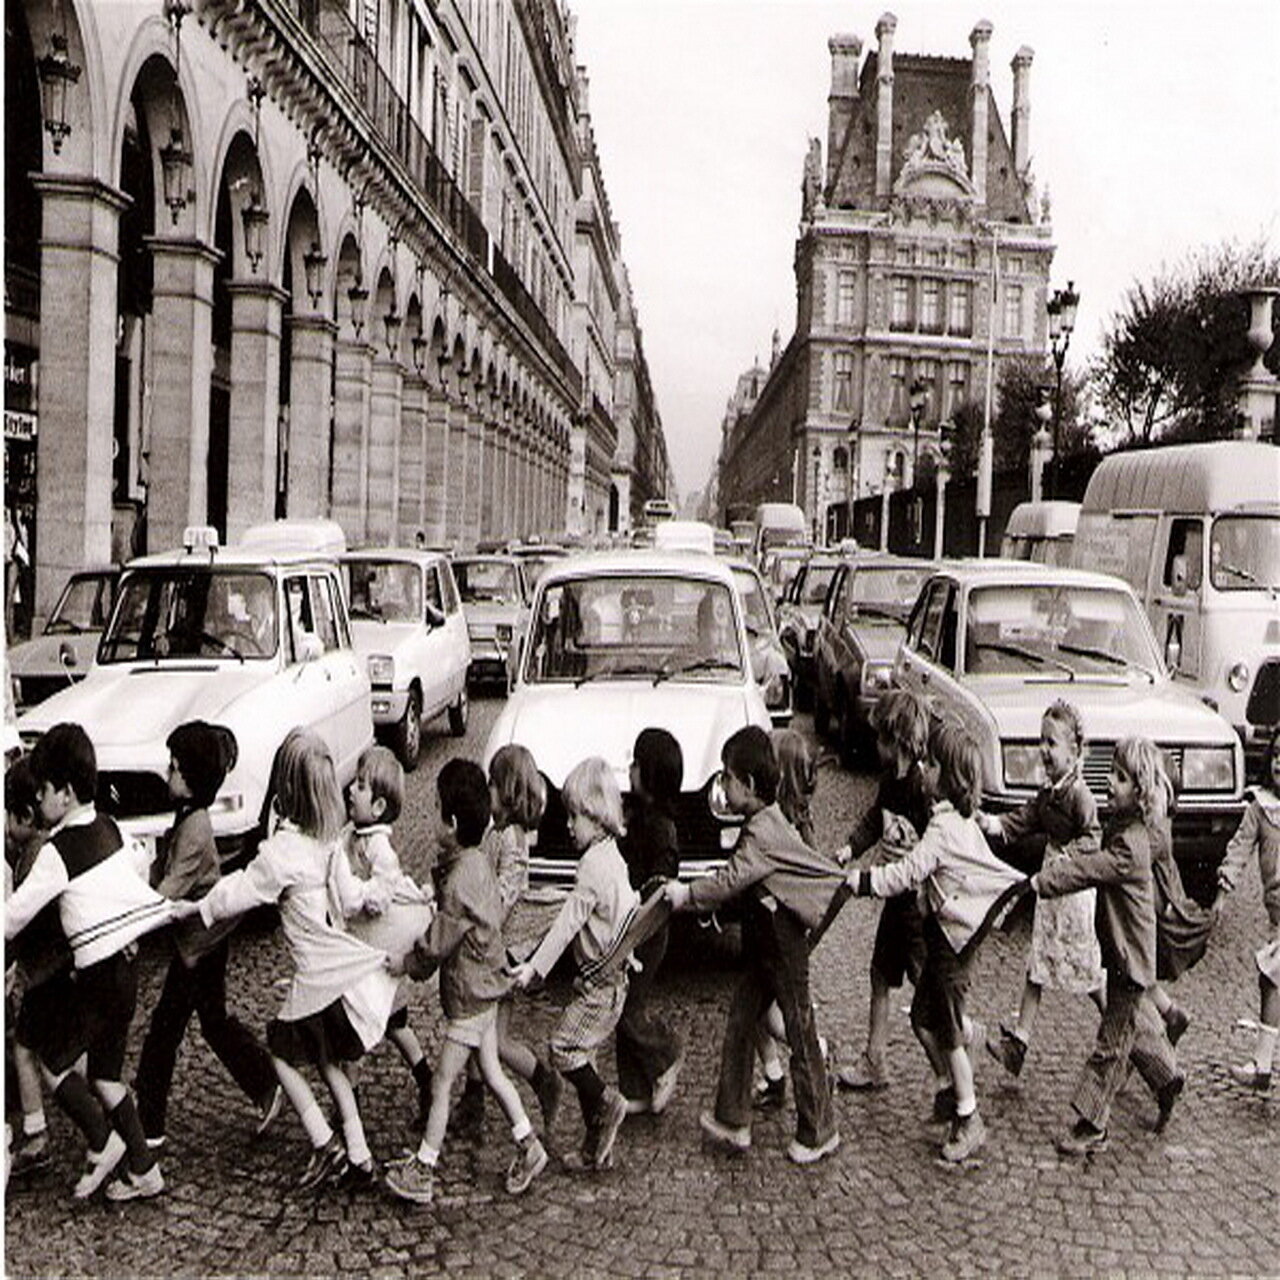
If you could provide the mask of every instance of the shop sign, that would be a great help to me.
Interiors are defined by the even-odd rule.
[[[6,409],[4,413],[4,436],[6,440],[25,441],[31,441],[35,439],[37,434],[37,414],[25,411]]]

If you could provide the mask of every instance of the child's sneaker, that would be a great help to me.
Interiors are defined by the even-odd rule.
[[[265,1135],[268,1129],[279,1115],[284,1101],[284,1094],[282,1085],[276,1084],[260,1110],[258,1122],[255,1128],[255,1137],[259,1138]],[[163,1136],[159,1140],[163,1144]]]
[[[773,1079],[767,1078],[757,1084],[753,1091],[752,1104],[754,1109],[762,1111],[775,1111],[784,1107],[786,1091],[786,1081],[784,1076]]]
[[[947,1085],[935,1092],[931,1114],[929,1118],[929,1123],[940,1124],[949,1124],[956,1119],[956,1094],[953,1086]]]
[[[432,1203],[434,1191],[434,1168],[418,1158],[417,1153],[411,1153],[387,1164],[384,1179],[387,1189],[398,1198],[419,1204],[428,1205]]]
[[[85,1169],[74,1188],[73,1193],[75,1199],[88,1199],[108,1179],[126,1153],[126,1145],[119,1133],[112,1129],[104,1146],[99,1152],[89,1152]]]
[[[599,1132],[594,1161],[596,1169],[604,1169],[611,1164],[613,1150],[618,1132],[626,1116],[626,1100],[616,1088],[608,1087],[602,1099],[598,1122]]]
[[[523,1141],[506,1174],[505,1187],[508,1194],[515,1196],[522,1194],[528,1189],[532,1182],[545,1168],[548,1162],[548,1154],[543,1144],[533,1133]]]
[[[988,1053],[1003,1066],[1008,1073],[1015,1077],[1019,1075],[1023,1067],[1028,1047],[1027,1042],[1005,1026],[1001,1024],[999,1040],[992,1037],[986,1039],[986,1048]]]
[[[1163,1015],[1167,1037],[1171,1045],[1176,1046],[1188,1028],[1190,1019],[1185,1010],[1175,1003],[1170,1005]]]
[[[793,1163],[804,1165],[815,1163],[836,1151],[840,1144],[840,1133],[833,1128],[830,1134],[823,1140],[810,1144],[801,1142],[799,1138],[793,1139],[788,1148],[787,1155]]]
[[[716,1146],[732,1153],[745,1153],[751,1146],[751,1132],[749,1126],[735,1127],[721,1123],[712,1110],[703,1110],[699,1117],[699,1125],[706,1139]]]
[[[141,1174],[126,1171],[123,1177],[108,1184],[105,1194],[107,1199],[117,1203],[140,1198],[152,1198],[162,1193],[165,1186],[159,1163],[155,1162],[147,1171]]]
[[[341,1138],[335,1132],[323,1146],[315,1148],[297,1184],[300,1190],[311,1190],[331,1179],[337,1179],[344,1174],[348,1165],[346,1150]]]
[[[1156,1096],[1158,1104],[1158,1113],[1154,1128],[1154,1133],[1162,1133],[1166,1127],[1177,1099],[1185,1086],[1185,1077],[1180,1074],[1174,1076],[1158,1089]]]
[[[544,1133],[550,1133],[560,1106],[564,1090],[564,1079],[554,1067],[546,1067],[534,1090],[542,1114],[544,1125]]]
[[[1238,1066],[1234,1065],[1230,1067],[1230,1073],[1232,1080],[1236,1083],[1261,1093],[1268,1092],[1271,1086],[1272,1075],[1271,1071],[1262,1071],[1255,1062],[1251,1061]]]
[[[653,1115],[660,1115],[667,1109],[675,1093],[682,1064],[682,1057],[677,1057],[675,1061],[663,1072],[658,1076],[654,1083],[650,1108]]]
[[[979,1112],[975,1111],[966,1116],[954,1118],[947,1138],[941,1147],[941,1157],[949,1163],[959,1163],[969,1158],[985,1143],[986,1137],[985,1125]]]
[[[883,1059],[872,1057],[864,1050],[849,1067],[841,1068],[836,1074],[836,1081],[841,1088],[859,1092],[878,1091],[887,1088],[889,1083]]]
[[[47,1132],[32,1135],[21,1135],[19,1143],[12,1152],[8,1171],[10,1179],[20,1179],[48,1168],[51,1163]]]
[[[1060,1154],[1070,1157],[1080,1157],[1105,1149],[1108,1139],[1107,1130],[1097,1128],[1082,1117],[1068,1130],[1056,1139],[1055,1146]]]

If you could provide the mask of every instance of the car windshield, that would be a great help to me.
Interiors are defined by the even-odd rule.
[[[73,578],[68,584],[45,628],[46,633],[76,633],[104,628],[111,601],[108,577],[100,575],[82,575]]]
[[[919,593],[919,589],[929,570],[926,566],[868,566],[856,568],[851,590],[850,600],[860,614],[871,618],[886,617],[905,620]]]
[[[497,560],[474,560],[458,559],[453,562],[454,573],[463,603],[519,604],[520,600],[519,587],[515,566],[509,562]]]
[[[99,662],[200,658],[239,659],[270,657],[276,653],[278,632],[276,594],[273,579],[267,574],[245,570],[212,570],[177,566],[131,572],[121,584],[119,605],[99,646]]]
[[[1280,585],[1280,518],[1261,516],[1233,516],[1218,518],[1213,525],[1210,546],[1210,571],[1212,584],[1217,590],[1229,591],[1267,589],[1276,590]]]
[[[529,683],[576,682],[607,678],[723,682],[742,681],[743,663],[730,588],[724,583],[702,579],[652,574],[648,575],[604,575],[571,579],[546,586],[538,603],[527,649],[525,678]]]
[[[828,589],[836,569],[835,565],[817,565],[809,564],[800,589],[800,605],[820,605],[825,601]]]
[[[969,596],[965,643],[965,670],[971,674],[1004,674],[1037,672],[1045,675],[1094,676],[1108,673],[1122,675],[1134,669],[1151,678],[1162,668],[1139,609],[1132,597],[1120,590],[1060,584],[1036,583],[975,588]]]
[[[351,616],[356,619],[371,618],[389,622],[420,622],[423,617],[421,574],[417,565],[400,561],[358,559],[347,562]]]

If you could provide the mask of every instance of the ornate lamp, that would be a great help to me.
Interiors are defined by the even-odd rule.
[[[323,275],[328,256],[322,252],[318,241],[313,241],[309,250],[303,254],[303,262],[305,278],[305,286],[310,297],[313,307],[318,306],[323,290]]]
[[[244,234],[245,252],[252,272],[256,274],[264,254],[265,229],[269,221],[269,212],[261,203],[257,189],[253,187],[241,211]]]
[[[429,340],[419,331],[411,338],[411,348],[413,364],[416,371],[420,376],[424,371]]]
[[[394,301],[383,318],[388,355],[394,358],[398,346],[402,323],[402,316],[396,311]]]
[[[348,289],[348,297],[350,302],[352,327],[357,339],[362,335],[365,319],[365,310],[369,293],[359,279]]]
[[[169,143],[160,149],[164,198],[166,204],[170,210],[172,222],[176,225],[188,199],[190,188],[190,178],[193,156],[185,146],[181,126],[176,124],[171,126]]]
[[[67,118],[67,95],[69,87],[77,83],[82,69],[70,61],[68,54],[68,43],[65,34],[53,33],[50,38],[50,52],[37,61],[37,67],[42,89],[44,127],[50,135],[55,154],[60,153],[62,143],[72,130]]]

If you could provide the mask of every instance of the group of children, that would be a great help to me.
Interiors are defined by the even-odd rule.
[[[970,1053],[985,1032],[965,1010],[974,953],[1027,892],[1038,897],[1019,1018],[985,1043],[1010,1074],[1021,1072],[1045,988],[1088,994],[1102,1012],[1097,1037],[1072,1099],[1075,1120],[1057,1141],[1064,1155],[1081,1155],[1106,1143],[1110,1105],[1132,1066],[1155,1094],[1162,1129],[1184,1084],[1174,1052],[1188,1018],[1161,986],[1199,958],[1222,901],[1256,853],[1272,933],[1257,955],[1262,1011],[1255,1058],[1232,1074],[1245,1087],[1268,1090],[1280,1017],[1280,734],[1270,743],[1266,775],[1220,868],[1220,899],[1203,911],[1183,893],[1172,856],[1169,783],[1159,751],[1142,737],[1118,743],[1109,774],[1110,815],[1104,831],[1081,773],[1083,726],[1070,704],[1054,702],[1041,721],[1042,789],[1024,808],[995,819],[979,812],[982,760],[972,736],[905,690],[883,698],[876,717],[881,776],[875,801],[836,854],[816,849],[809,810],[817,769],[801,735],[743,728],[724,743],[719,790],[742,822],[736,845],[717,873],[682,883],[674,812],[684,776],[679,744],[666,730],[646,729],[635,742],[626,808],[611,768],[595,756],[576,766],[561,788],[570,841],[579,855],[573,887],[545,932],[527,895],[529,850],[546,806],[545,784],[529,751],[513,744],[496,752],[487,775],[471,760],[450,759],[435,780],[443,833],[428,886],[403,873],[391,836],[404,800],[404,773],[389,750],[368,749],[344,798],[324,741],[302,728],[289,734],[272,765],[273,827],[246,868],[222,876],[208,809],[237,755],[233,736],[218,726],[192,721],[169,736],[169,789],[176,817],[153,862],[96,808],[95,750],[78,725],[58,724],[6,775],[6,940],[15,946],[10,1024],[23,1119],[7,1168],[19,1177],[49,1162],[41,1081],[84,1135],[88,1158],[73,1194],[123,1201],[159,1195],[169,1093],[179,1046],[194,1012],[207,1042],[255,1109],[261,1134],[289,1101],[312,1147],[298,1186],[368,1185],[379,1175],[357,1102],[359,1060],[386,1037],[403,1057],[417,1087],[419,1147],[380,1170],[386,1188],[403,1199],[430,1204],[457,1081],[464,1080],[454,1128],[477,1123],[486,1090],[495,1094],[516,1145],[505,1188],[518,1196],[547,1168],[548,1152],[510,1075],[528,1083],[549,1133],[567,1081],[579,1099],[584,1137],[564,1163],[586,1171],[606,1168],[627,1115],[664,1112],[677,1087],[684,1049],[653,1003],[653,985],[668,944],[668,912],[735,909],[743,931],[743,970],[729,1004],[714,1102],[699,1118],[706,1140],[732,1153],[750,1148],[753,1111],[780,1104],[785,1092],[779,1044],[787,1044],[797,1121],[789,1158],[810,1165],[838,1149],[832,1087],[884,1089],[889,992],[908,978],[915,989],[909,1018],[936,1080],[932,1119],[948,1126],[940,1156],[963,1162],[985,1142]],[[810,993],[810,954],[849,896],[884,898],[872,954],[867,1047],[834,1078]],[[247,910],[277,903],[292,971],[263,1043],[225,1008],[229,929]],[[542,1057],[512,1033],[511,1001],[547,976],[570,947],[578,973]],[[124,1081],[125,1043],[137,1000],[137,940],[166,925],[172,953],[130,1088]],[[433,1070],[408,1020],[409,982],[437,974],[444,1027]],[[1028,879],[991,850],[1036,833],[1047,839],[1042,868]],[[613,1038],[618,1085],[606,1084],[597,1063]],[[326,1115],[305,1072],[317,1071],[333,1105]]]

